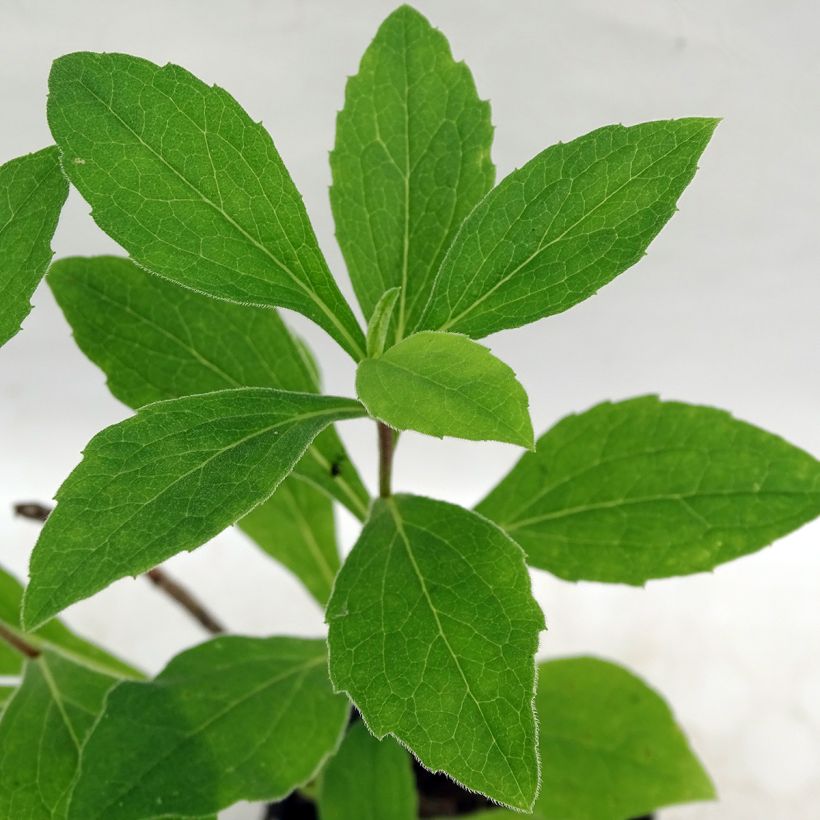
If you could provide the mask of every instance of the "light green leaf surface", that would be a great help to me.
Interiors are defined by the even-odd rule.
[[[340,563],[336,540],[334,515],[331,501],[310,484],[293,475],[281,483],[274,494],[265,502],[254,509],[239,522],[239,527],[267,553],[287,567],[302,581],[313,596],[323,606],[327,601]]]
[[[155,401],[238,387],[269,387],[300,392],[317,392],[319,387],[315,363],[303,344],[286,326],[275,310],[235,305],[186,290],[141,269],[126,258],[107,257],[59,259],[50,269],[47,279],[83,352],[106,373],[111,393],[134,409]],[[330,427],[318,436],[294,470],[348,507],[361,520],[365,517],[370,497],[335,431]]]
[[[10,161],[0,166],[0,346],[16,334],[31,308],[30,300],[52,257],[51,241],[68,191],[68,185],[60,169],[58,151],[54,146]]]
[[[321,820],[415,820],[418,816],[416,786],[410,759],[406,751],[390,738],[385,738],[380,741],[373,737],[361,721],[357,721],[349,729],[339,750],[326,766],[321,777],[317,803]]]
[[[103,715],[88,739],[83,753],[82,768],[68,814],[70,820],[139,820],[153,816],[160,806],[165,814],[195,815],[220,810],[240,800],[270,800],[280,798],[312,778],[338,744],[348,719],[348,702],[332,692],[327,673],[325,641],[284,638],[219,637],[176,656],[154,681],[121,684],[109,694]]]
[[[434,275],[460,223],[493,184],[495,172],[490,156],[493,131],[488,103],[479,99],[468,66],[454,61],[445,37],[414,9],[403,5],[386,19],[362,58],[359,73],[348,81],[343,110],[338,114],[336,144],[330,158],[333,177],[331,200],[339,241],[360,304],[368,320],[383,292],[398,285],[402,290],[393,323],[395,342],[416,325],[427,300]]]
[[[469,511],[444,502],[402,495],[375,502],[368,522],[338,576],[327,611],[331,679],[337,689],[348,693],[376,737],[392,734],[409,747],[428,769],[442,770],[462,784],[508,806],[528,810],[539,788],[535,720],[532,703],[535,684],[534,656],[545,618],[532,597],[523,553],[518,546],[491,523]]]
[[[410,429],[438,437],[451,436],[473,440],[498,440],[532,448],[533,432],[528,410],[528,398],[511,368],[492,355],[487,348],[461,335],[427,331],[408,337],[376,359],[367,359],[360,363],[356,379],[357,393],[371,415],[398,430]]]
[[[233,302],[290,308],[303,313],[326,330],[355,360],[364,356],[364,336],[328,269],[299,195],[269,135],[222,88],[207,85],[177,65],[158,66],[146,60],[122,54],[73,53],[55,60],[49,80],[48,119],[68,177],[92,207],[94,220],[141,265],[184,286]]]
[[[535,453],[526,455],[476,509],[506,529],[526,550],[529,563],[566,579],[641,584],[650,579],[704,571],[757,550],[820,515],[820,463],[810,455],[779,438],[716,409],[664,401],[650,395],[617,403],[604,403],[578,415],[565,418],[539,439]]]
[[[478,338],[561,312],[583,301],[643,257],[647,247],[676,210],[677,199],[692,179],[698,160],[718,123],[715,119],[694,118],[644,123],[633,127],[606,126],[565,144],[551,146],[504,179],[466,219],[442,263],[419,328],[460,332]]]
[[[646,815],[659,808],[676,804],[715,799],[714,785],[693,753],[666,702],[640,679],[617,664],[584,657],[553,661],[540,665],[537,704],[540,723],[540,750],[542,762],[542,787],[532,815],[535,820],[617,820]],[[521,816],[507,811],[487,811],[475,816],[487,820],[513,819]]]
[[[384,351],[388,336],[390,324],[401,290],[397,287],[386,291],[378,301],[371,316],[367,333],[367,354],[369,358],[375,358],[381,355]]]
[[[197,548],[268,498],[296,463],[315,436],[331,422],[363,415],[363,407],[353,400],[260,388],[241,388],[148,404],[135,416],[102,431],[89,442],[82,461],[58,491],[56,507],[43,528],[30,563],[31,580],[25,596],[23,622],[32,629],[74,601],[82,600],[120,577],[144,572],[180,551]]]

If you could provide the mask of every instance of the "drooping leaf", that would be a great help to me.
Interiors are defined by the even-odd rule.
[[[386,290],[375,306],[368,325],[367,338],[367,354],[369,358],[375,358],[381,355],[384,351],[387,341],[390,324],[400,293],[401,289],[396,287]]]
[[[471,73],[465,64],[454,62],[446,38],[415,10],[403,5],[386,19],[362,58],[359,73],[348,81],[343,110],[338,114],[336,144],[330,158],[333,177],[331,200],[339,240],[361,308],[368,320],[383,292],[398,285],[402,288],[393,325],[395,342],[416,325],[428,296],[432,279],[451,240],[464,218],[493,184],[495,171],[490,156],[493,131],[488,103],[479,100]]]
[[[223,89],[207,85],[177,65],[158,66],[146,60],[123,54],[73,53],[55,60],[49,80],[48,119],[68,177],[92,207],[94,220],[141,265],[184,286],[233,302],[293,308],[319,324],[357,360],[364,355],[364,336],[328,269],[299,195],[269,135]]]
[[[277,638],[219,637],[176,656],[154,681],[121,684],[109,694],[104,712],[85,745],[80,773],[68,814],[69,820],[142,820],[161,812],[194,815],[221,810],[240,800],[270,800],[280,798],[312,778],[339,742],[349,714],[346,699],[333,693],[328,679],[325,641]]]
[[[0,166],[0,346],[20,330],[21,323],[31,309],[30,299],[45,272],[52,257],[51,243],[62,207],[67,197],[68,185],[60,169],[58,151],[54,146],[10,161]]]
[[[529,447],[533,447],[533,432],[528,410],[528,397],[510,368],[492,355],[487,348],[462,335],[426,331],[407,337],[376,359],[367,359],[360,363],[356,379],[357,393],[371,415],[398,430],[410,429],[435,436],[452,436],[474,440],[498,440]]]
[[[24,599],[23,623],[32,629],[74,601],[83,599],[119,578],[143,572],[179,552],[198,547],[267,499],[296,463],[318,432],[331,422],[363,415],[363,407],[353,400],[260,388],[244,388],[192,396],[148,405],[135,416],[102,431],[89,442],[82,461],[58,491],[56,507],[43,528],[30,563],[31,580]]]
[[[357,721],[349,729],[341,746],[322,773],[317,802],[321,820],[416,820],[418,798],[410,759],[406,751],[390,738],[385,738],[380,741],[373,737],[361,721]]]
[[[112,394],[134,409],[159,400],[238,387],[269,387],[300,392],[317,392],[319,385],[311,355],[288,329],[275,310],[236,305],[192,292],[144,271],[127,259],[108,257],[59,259],[50,269],[47,279],[83,352],[105,372]],[[365,517],[370,497],[335,431],[330,427],[318,436],[294,470],[348,507],[361,520]]]
[[[274,494],[265,502],[257,507],[239,522],[239,527],[266,552],[291,570],[305,585],[316,600],[323,606],[327,601],[340,563],[336,539],[334,516],[331,501],[310,484],[291,475],[281,483]]]
[[[603,403],[582,414],[567,417],[540,438],[535,452],[524,456],[505,479],[475,509],[507,530],[525,549],[530,563],[565,579],[641,584],[650,579],[701,572],[759,549],[820,515],[820,462],[776,436],[733,418],[724,411],[646,396],[617,403]]]
[[[476,514],[445,502],[402,495],[375,502],[368,522],[338,576],[327,611],[331,678],[336,688],[349,694],[373,733],[380,738],[391,733],[410,748],[427,768],[443,771],[466,786],[514,808],[529,810],[539,787],[535,721],[532,704],[535,684],[534,656],[545,620],[532,596],[523,553],[502,531]]]
[[[542,764],[542,787],[532,815],[535,820],[609,820],[647,815],[664,806],[715,799],[714,785],[693,753],[666,702],[640,679],[618,665],[593,658],[578,657],[540,664],[537,703],[540,725],[539,739]],[[504,811],[488,811],[477,816],[485,820],[512,820],[520,815]]]
[[[717,124],[717,119],[692,118],[645,123],[630,127],[618,125],[604,127],[572,141],[548,148],[503,180],[465,220],[438,271],[425,313],[417,327],[465,333],[477,339],[499,330],[516,327],[565,310],[582,301],[641,259],[649,245],[675,211],[677,199],[695,174],[696,165]]]

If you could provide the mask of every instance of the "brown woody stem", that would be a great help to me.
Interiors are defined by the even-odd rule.
[[[381,498],[388,498],[392,495],[391,486],[392,467],[396,438],[396,434],[390,427],[381,422],[377,422],[379,450],[379,494]]]

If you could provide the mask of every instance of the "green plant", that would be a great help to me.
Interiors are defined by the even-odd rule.
[[[32,555],[28,588],[0,574],[0,675],[23,675],[19,687],[7,687],[0,729],[0,818],[204,818],[240,800],[278,800],[297,790],[317,804],[321,820],[416,817],[420,807],[409,756],[502,806],[550,820],[618,820],[672,803],[713,798],[713,786],[660,697],[621,667],[588,657],[534,664],[544,617],[531,594],[527,563],[567,579],[631,584],[699,572],[761,548],[820,514],[820,465],[811,455],[720,410],[645,397],[599,405],[534,438],[526,393],[511,370],[476,339],[570,309],[634,264],[674,212],[718,121],[696,118],[607,127],[545,150],[494,187],[489,105],[478,98],[468,67],[453,61],[446,39],[406,5],[387,18],[348,85],[333,152],[331,202],[339,240],[368,329],[365,335],[326,265],[298,193],[268,134],[226,93],[179,69],[120,54],[72,53],[54,62],[47,116],[57,145],[0,167],[0,342],[15,334],[51,258],[50,243],[70,182],[91,205],[93,218],[132,258],[69,258],[51,264],[47,279],[83,350],[105,372],[112,393],[138,412],[94,437],[62,487]],[[181,550],[193,550],[233,523],[298,576],[326,612],[328,640],[220,636],[180,654],[154,679],[71,633],[54,616],[121,577],[145,572],[214,633],[222,625],[155,566]],[[474,511],[429,498],[391,494],[392,454],[404,429],[435,435],[507,442],[529,451]],[[328,332],[357,362],[356,399],[323,396],[313,355],[279,318],[277,306],[298,310]],[[364,415],[376,420],[380,450],[379,498],[372,501],[332,425]],[[335,537],[332,503],[342,504],[363,522],[361,537],[341,567]],[[363,721],[350,722],[351,702]]]

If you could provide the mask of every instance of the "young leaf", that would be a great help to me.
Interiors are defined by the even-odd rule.
[[[347,699],[334,694],[328,680],[325,641],[277,637],[271,638],[219,637],[176,656],[154,681],[121,684],[109,694],[104,711],[83,749],[82,766],[68,814],[69,820],[133,820],[174,813],[186,816],[218,811],[240,800],[271,800],[280,798],[312,778],[338,744],[348,719]]]
[[[327,765],[321,777],[317,803],[321,820],[415,820],[418,816],[418,800],[415,781],[409,756],[398,744],[388,738],[379,741],[372,736],[360,720],[351,725],[339,750]]]
[[[442,263],[418,328],[457,331],[478,338],[503,329],[516,327],[565,310],[587,298],[639,260],[650,243],[674,213],[677,199],[694,176],[697,162],[718,123],[716,119],[694,118],[646,123],[630,127],[617,125],[601,128],[568,143],[551,146],[504,179],[466,218]]]
[[[187,290],[146,272],[127,259],[108,257],[72,258],[56,261],[46,277],[82,351],[105,372],[112,394],[134,409],[155,401],[238,387],[270,387],[299,392],[317,392],[319,387],[314,361],[302,342],[290,332],[275,310],[235,305]],[[330,427],[318,435],[294,470],[348,507],[361,520],[365,517],[370,497],[335,431]]]
[[[398,430],[410,429],[438,437],[447,435],[473,440],[498,440],[532,448],[533,432],[528,410],[528,397],[510,368],[492,355],[488,349],[462,335],[426,331],[406,338],[376,359],[367,359],[360,363],[356,379],[357,393],[371,415]]]
[[[460,223],[493,184],[495,171],[490,156],[493,131],[488,103],[479,100],[471,73],[465,64],[454,62],[446,38],[415,10],[403,5],[386,19],[362,58],[359,73],[348,81],[343,110],[338,114],[336,144],[330,160],[333,179],[331,202],[339,241],[360,305],[369,320],[382,293],[397,285],[402,289],[393,325],[395,342],[418,323],[436,270]]]
[[[397,287],[386,291],[379,300],[374,309],[368,326],[367,337],[367,352],[368,358],[376,358],[384,352],[391,320],[401,289]]]
[[[527,454],[476,509],[506,529],[527,551],[529,563],[566,579],[641,584],[650,579],[700,572],[760,549],[820,514],[820,462],[783,440],[716,409],[664,401],[648,396],[615,403],[603,403],[584,413],[567,417],[539,439],[535,453]]]
[[[357,360],[364,356],[364,336],[328,269],[299,195],[269,135],[223,89],[207,85],[177,65],[158,66],[146,60],[122,54],[73,53],[55,60],[49,80],[48,119],[69,179],[92,206],[95,221],[141,265],[184,286],[234,302],[286,307],[299,311],[320,325]]]
[[[68,185],[60,169],[57,148],[52,147],[9,161],[0,167],[0,346],[20,330],[21,323],[31,309],[30,299],[41,279],[52,257],[51,242],[68,190]]]
[[[316,600],[323,606],[329,597],[339,564],[332,504],[326,496],[311,485],[295,476],[289,476],[279,486],[273,495],[243,518],[237,525],[267,553],[290,569],[305,585]]]
[[[247,387],[153,403],[125,421],[105,429],[90,441],[82,461],[57,492],[58,505],[46,522],[32,556],[30,568],[31,580],[24,599],[23,620],[28,628],[34,628],[70,604],[89,596],[122,576],[140,574],[182,550],[196,549],[270,496],[320,430],[333,421],[364,415],[360,404],[354,400]]]
[[[532,705],[535,675],[534,656],[545,618],[532,597],[523,551],[499,529],[478,515],[448,503],[410,496],[375,501],[368,522],[338,576],[326,615],[329,626],[330,672],[335,689],[348,693],[373,733],[380,738],[390,733],[407,745],[427,768],[443,771],[467,787],[517,809],[530,810],[538,788],[535,718]]]

